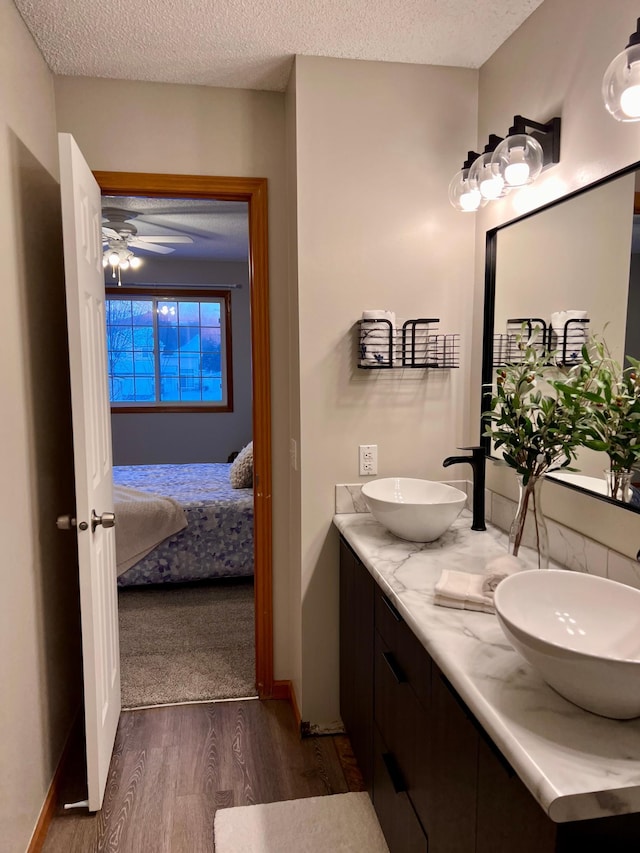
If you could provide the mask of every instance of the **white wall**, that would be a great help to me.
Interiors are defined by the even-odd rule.
[[[295,72],[295,112],[297,249],[301,488],[302,718],[323,725],[338,719],[338,576],[337,537],[332,525],[335,482],[358,482],[358,444],[378,444],[380,475],[443,476],[442,460],[454,451],[462,436],[470,354],[470,330],[473,289],[474,220],[459,216],[448,203],[447,186],[461,159],[457,141],[476,138],[477,72],[461,69],[304,57],[297,57]],[[462,333],[463,369],[404,376],[357,370],[354,325],[364,309],[391,308],[399,317],[440,316],[441,330]]]
[[[483,144],[491,131],[503,136],[516,113],[543,122],[558,114],[562,117],[561,162],[542,174],[534,186],[487,206],[477,216],[477,231],[474,350],[480,352],[484,279],[484,243],[486,230],[637,161],[640,156],[640,123],[618,123],[606,112],[601,99],[602,76],[611,59],[625,47],[629,34],[635,30],[638,8],[631,0],[617,0],[605,4],[596,0],[546,0],[480,69],[478,144]],[[638,515],[550,483],[545,488],[545,512],[562,523],[635,558],[638,547]],[[493,465],[488,475],[489,486],[515,498],[512,473]],[[480,366],[477,361],[472,383],[471,427],[479,422]]]
[[[2,259],[2,332],[0,336],[0,382],[4,411],[0,423],[0,540],[2,544],[2,585],[0,605],[0,847],[7,853],[22,853],[26,849],[80,700],[79,615],[75,535],[56,530],[56,515],[74,511],[69,385],[53,79],[11,1],[0,0],[0,255]]]
[[[219,262],[169,259],[163,257],[158,259],[148,258],[139,270],[127,274],[129,279],[122,284],[159,286],[170,284],[174,291],[184,286],[209,286],[237,284],[237,288],[229,290],[231,302],[233,384],[233,412],[223,413],[208,412],[196,413],[132,413],[117,411],[111,414],[114,465],[159,464],[174,464],[198,462],[226,462],[230,453],[245,446],[252,438],[250,293],[248,283],[248,264],[244,262]]]
[[[288,433],[289,429],[288,368],[288,301],[285,182],[284,96],[280,93],[68,77],[55,78],[58,130],[72,133],[93,170],[264,177],[268,178],[272,408],[274,617],[274,669],[276,678],[289,678],[291,651],[289,632],[289,522]],[[115,102],[127,118],[125,132],[122,124],[109,116],[104,104]]]

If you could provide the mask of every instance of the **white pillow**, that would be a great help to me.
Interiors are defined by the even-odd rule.
[[[231,465],[229,476],[231,486],[235,489],[253,488],[253,442],[251,442],[243,448]]]

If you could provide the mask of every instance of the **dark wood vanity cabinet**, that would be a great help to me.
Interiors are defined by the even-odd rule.
[[[640,815],[636,814],[556,825],[543,811],[471,712],[348,545],[341,539],[340,588],[340,701],[342,717],[391,853],[633,853],[640,850]]]
[[[366,789],[371,796],[373,789],[373,647],[374,625],[374,593],[377,588],[373,578],[342,539],[340,545],[340,571],[339,582],[340,604],[339,622],[340,638],[340,712],[363,777]]]

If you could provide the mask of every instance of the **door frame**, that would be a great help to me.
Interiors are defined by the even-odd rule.
[[[249,224],[249,273],[251,320],[252,397],[254,458],[254,571],[256,683],[259,698],[264,699],[272,697],[274,691],[273,672],[272,537],[272,494],[271,415],[268,261],[267,178],[250,178],[172,174],[93,171],[103,195],[197,198],[248,202]]]

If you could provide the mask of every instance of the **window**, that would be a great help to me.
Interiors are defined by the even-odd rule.
[[[229,291],[197,290],[164,291],[146,288],[119,288],[106,294],[106,307],[108,368],[111,405],[114,411],[232,411],[231,348],[230,343],[230,295]]]

